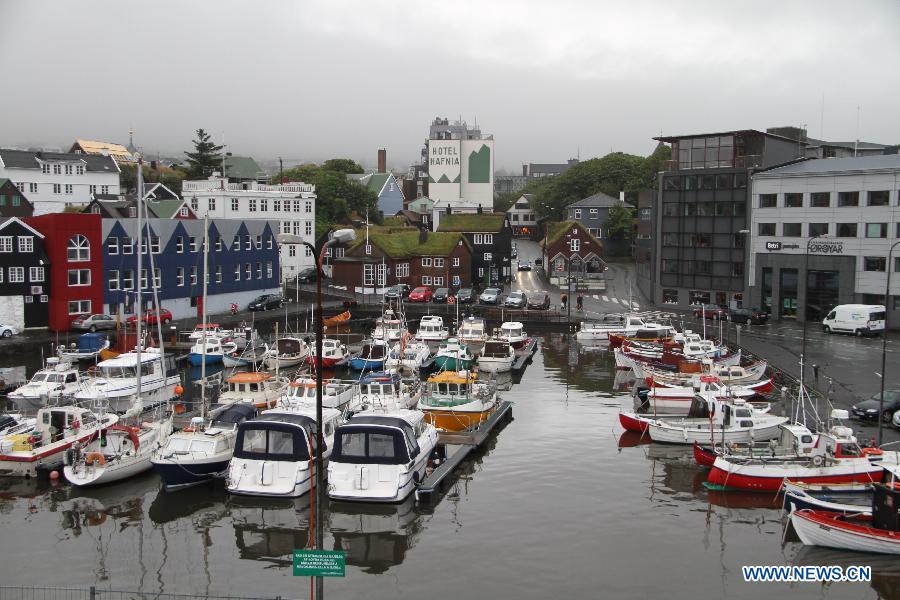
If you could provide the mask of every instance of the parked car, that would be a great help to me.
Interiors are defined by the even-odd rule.
[[[262,294],[248,304],[248,310],[253,311],[270,310],[268,309],[279,308],[284,305],[284,300],[281,294]]]
[[[384,294],[384,300],[391,300],[404,299],[408,297],[410,293],[410,286],[407,284],[396,284],[387,289]]]
[[[543,264],[542,258],[535,258],[533,262],[535,266],[542,266]]]
[[[499,303],[501,291],[499,288],[489,287],[482,292],[479,297],[479,302],[483,304],[491,304],[496,305]]]
[[[153,309],[146,310],[141,318],[141,321],[149,325],[155,325],[160,321],[164,324],[171,322],[173,318],[171,312],[165,308]],[[136,315],[131,315],[126,320],[128,324],[135,324],[137,320]]]
[[[18,328],[12,325],[4,324],[0,324],[0,337],[9,338],[19,333]]]
[[[843,332],[854,334],[858,336],[867,335],[874,335],[885,330],[885,306],[880,305],[847,304],[837,306],[831,310],[822,322],[824,333]]]
[[[529,263],[525,262],[519,262],[517,270],[520,271],[531,271],[532,267]]]
[[[95,331],[103,329],[116,329],[116,321],[113,316],[105,314],[83,314],[76,317],[71,323],[71,329]]]
[[[456,299],[459,304],[472,304],[475,300],[475,294],[473,288],[462,288],[458,290],[456,295]]]
[[[744,308],[728,310],[727,319],[732,322],[742,324],[762,325],[767,323],[769,318],[768,312]]]
[[[429,286],[419,286],[411,291],[408,297],[408,302],[420,302],[425,303],[431,301],[433,294],[433,292]]]
[[[864,420],[876,420],[879,418],[880,400],[880,393],[876,393],[868,399],[857,403],[851,406],[850,413],[853,418]],[[884,409],[881,416],[884,422],[891,423],[896,414],[900,413],[900,389],[885,390],[884,397]]]
[[[727,310],[718,306],[708,305],[706,306],[695,306],[693,309],[693,313],[694,317],[699,319],[702,318],[718,320],[727,318]]]
[[[432,303],[447,303],[449,298],[452,294],[451,289],[444,287],[440,287],[435,290],[433,294],[431,299]]]
[[[316,280],[318,272],[315,267],[309,267],[300,271],[297,276],[297,281],[301,283],[314,283]],[[322,279],[325,279],[324,275]]]
[[[503,304],[506,307],[520,309],[524,309],[527,307],[528,299],[525,293],[521,291],[512,291],[506,298]]]
[[[542,295],[534,295],[529,298],[527,305],[527,309],[540,310],[549,310],[551,301],[549,294],[545,293]]]
[[[514,243],[511,248],[511,258],[517,258],[517,247]]]

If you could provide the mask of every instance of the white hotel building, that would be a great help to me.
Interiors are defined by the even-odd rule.
[[[0,179],[10,179],[33,205],[35,216],[62,212],[66,207],[87,205],[94,196],[118,196],[120,192],[119,168],[112,157],[105,155],[0,149]]]
[[[207,180],[183,182],[182,195],[200,219],[206,215],[218,219],[266,219],[280,222],[280,234],[294,236],[315,246],[315,212],[316,194],[314,185],[297,182],[275,185],[267,185],[254,182],[229,183],[227,179],[215,174]],[[281,247],[280,257],[282,273],[282,280],[289,279],[305,268],[314,266],[314,259],[309,249],[302,245],[285,243]]]
[[[774,319],[789,318],[820,320],[834,305],[850,303],[885,304],[890,312],[891,323],[900,324],[900,243],[887,261],[892,245],[900,240],[900,155],[878,155],[855,158],[814,159],[756,173],[752,176],[752,201],[750,235],[750,263],[747,269],[752,306],[770,310]],[[884,301],[888,267],[893,269],[889,302]]]

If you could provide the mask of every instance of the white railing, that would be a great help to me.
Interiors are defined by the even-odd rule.
[[[221,190],[232,191],[277,192],[290,193],[315,193],[315,185],[302,183],[302,182],[273,185],[260,184],[255,182],[239,183],[229,183],[219,180],[187,181],[183,182],[182,188],[182,192],[205,191]]]

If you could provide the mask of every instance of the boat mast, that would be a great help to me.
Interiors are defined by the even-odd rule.
[[[202,312],[201,363],[201,418],[205,420],[206,412],[206,361],[207,339],[207,299],[208,273],[208,214],[205,214],[203,223],[204,229],[203,248],[204,252],[203,257],[203,275]]]
[[[144,186],[142,170],[143,161],[141,156],[138,160],[137,175],[137,256],[136,262],[137,276],[137,288],[135,313],[137,317],[135,322],[136,326],[136,390],[135,403],[141,403],[142,345],[142,330],[143,304],[142,300],[143,288],[142,283],[143,225],[141,206],[144,193]]]

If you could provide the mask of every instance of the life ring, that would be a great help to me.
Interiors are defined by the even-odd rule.
[[[861,449],[862,454],[867,455],[883,455],[884,451],[879,448],[866,447]]]
[[[185,432],[194,432],[197,430],[192,426],[187,426],[183,428],[184,433]]]
[[[101,466],[105,465],[105,457],[102,453],[98,452],[91,452],[86,455],[85,462],[86,465],[92,465],[96,463]]]
[[[814,466],[818,467],[822,467],[825,461],[824,462],[824,457],[820,455],[817,455],[812,457],[812,462]]]

